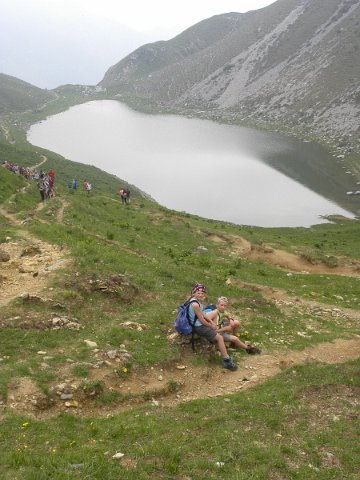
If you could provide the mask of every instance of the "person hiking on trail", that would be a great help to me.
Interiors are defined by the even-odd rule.
[[[223,359],[223,367],[232,371],[237,370],[237,366],[228,354],[225,344],[223,336],[217,332],[217,326],[215,322],[206,318],[203,313],[203,305],[201,302],[206,298],[206,287],[202,284],[198,283],[192,288],[190,301],[196,300],[189,305],[188,316],[189,314],[190,323],[194,323],[194,332],[203,337],[212,343],[217,343],[220,352]]]
[[[126,192],[124,188],[121,188],[119,191],[119,196],[120,194],[122,204],[126,204]]]
[[[45,201],[45,199],[47,195],[48,185],[45,175],[42,173],[37,183],[37,184],[41,199],[41,201]]]
[[[47,174],[48,178],[49,178],[50,188],[53,189],[54,187],[55,176],[55,172],[53,170],[49,170]]]
[[[76,190],[77,188],[77,182],[76,178],[74,178],[72,184],[73,189]]]
[[[48,180],[49,186],[47,195],[49,199],[55,196],[54,181],[55,183],[55,173],[53,170],[49,170],[47,174],[46,175]]]
[[[125,191],[126,195],[126,203],[130,203],[130,199],[131,193],[129,188],[128,187]]]
[[[89,195],[92,189],[92,184],[88,182],[86,183],[86,187],[85,189],[88,195]]]
[[[252,354],[260,353],[259,349],[243,342],[239,339],[237,334],[235,333],[240,326],[240,321],[233,319],[230,313],[226,311],[228,304],[228,298],[222,296],[217,299],[216,307],[215,309],[205,308],[204,313],[207,320],[214,322],[217,326],[217,332],[223,337],[225,342],[231,342],[235,347],[244,349],[247,353]]]

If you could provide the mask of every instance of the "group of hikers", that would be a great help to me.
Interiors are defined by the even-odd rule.
[[[35,171],[29,167],[20,166],[20,165],[4,161],[2,164],[2,166],[13,173],[18,174],[22,176],[27,179],[34,180],[32,179],[37,180],[39,177],[39,172]]]
[[[185,303],[186,313],[187,319],[192,328],[192,333],[195,333],[201,337],[203,337],[211,343],[216,344],[223,360],[223,367],[232,371],[237,370],[237,366],[229,355],[227,349],[225,342],[230,342],[234,347],[243,349],[249,354],[257,354],[261,351],[256,347],[250,344],[244,343],[239,337],[240,322],[232,317],[232,316],[227,310],[229,302],[227,298],[223,296],[218,297],[216,305],[210,304],[204,307],[203,303],[206,297],[206,286],[200,283],[196,283],[191,290],[191,295]],[[177,328],[177,324],[175,321],[175,328],[181,333],[181,329]]]
[[[18,174],[27,179],[36,181],[40,196],[42,201],[55,196],[54,182],[55,178],[55,173],[52,169],[46,173],[42,171],[39,172],[34,170],[30,167],[26,167],[6,161],[2,161],[2,166],[13,173]],[[119,193],[122,203],[125,204],[130,203],[130,199],[131,193],[129,188],[120,188]],[[93,188],[92,184],[86,178],[83,182],[83,189],[89,196]],[[78,186],[78,182],[76,178],[68,180],[68,189],[77,190]]]
[[[92,184],[85,179],[83,182],[83,190],[88,194],[90,194],[92,190]],[[68,189],[77,190],[78,184],[77,179],[75,178],[71,180],[68,180]]]
[[[41,201],[43,201],[47,198],[51,198],[55,195],[54,184],[55,176],[55,172],[51,169],[46,173],[42,171],[38,172],[29,167],[25,167],[5,161],[2,164],[2,166],[13,173],[18,174],[22,176],[28,180],[33,180],[37,182],[37,186],[41,197]]]
[[[37,182],[37,186],[40,194],[41,201],[45,201],[46,199],[51,198],[55,196],[55,190],[54,186],[55,180],[55,172],[51,169],[47,172],[39,171],[41,172],[36,171],[29,167],[22,166],[5,161],[2,164],[3,167],[12,172],[20,175],[29,180],[33,180]],[[86,193],[90,194],[92,190],[92,184],[85,179],[83,182],[83,188]],[[77,178],[72,178],[74,179],[68,181],[68,188],[71,189],[76,190],[78,186]],[[128,198],[130,198],[130,191],[128,191]]]

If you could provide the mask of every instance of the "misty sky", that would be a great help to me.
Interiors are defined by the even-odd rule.
[[[93,85],[99,82],[108,68],[145,43],[161,40],[168,40],[194,24],[214,15],[230,12],[244,12],[264,7],[274,2],[274,0],[183,0],[176,3],[165,0],[147,0],[131,1],[109,0],[0,0],[0,72],[17,77],[42,88],[51,88],[68,83]]]

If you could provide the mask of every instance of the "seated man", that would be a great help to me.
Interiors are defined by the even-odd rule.
[[[248,354],[256,354],[261,352],[258,348],[242,342],[234,332],[236,332],[240,325],[239,321],[233,319],[229,312],[225,311],[228,305],[228,299],[222,296],[218,298],[215,309],[205,308],[204,313],[207,320],[214,322],[217,326],[217,331],[224,339],[226,341],[233,343],[236,347],[244,349]]]

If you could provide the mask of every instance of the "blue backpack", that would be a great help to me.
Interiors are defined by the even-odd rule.
[[[200,305],[198,301],[193,299],[191,299],[182,304],[178,307],[178,313],[174,323],[175,328],[177,332],[184,335],[188,335],[193,332],[194,322],[191,321],[189,317],[189,307],[192,303],[196,302]]]
[[[191,343],[193,352],[195,352],[194,333],[194,326],[196,319],[196,315],[194,321],[191,321],[189,317],[189,306],[193,303],[201,304],[195,299],[191,299],[182,304],[178,308],[178,313],[174,323],[175,328],[177,332],[184,335],[189,335],[191,332]]]
[[[216,305],[214,304],[209,304],[205,307],[204,312],[204,313],[208,313],[216,309]]]

